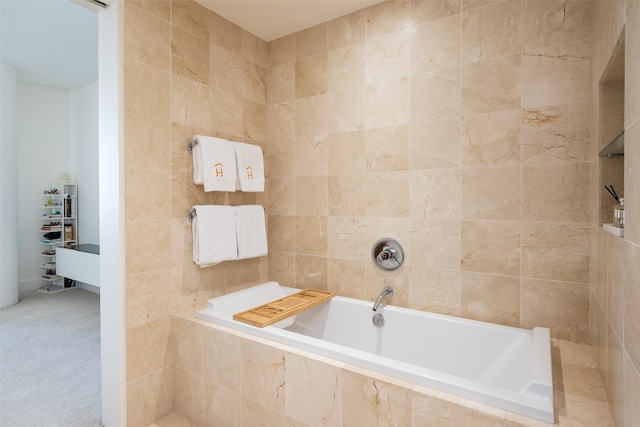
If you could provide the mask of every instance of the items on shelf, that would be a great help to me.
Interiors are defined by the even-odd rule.
[[[54,185],[43,191],[43,196],[47,198],[40,207],[45,210],[41,216],[42,223],[39,230],[43,233],[40,243],[50,247],[40,252],[42,256],[48,259],[40,264],[40,268],[44,269],[42,279],[52,283],[41,286],[38,290],[49,293],[56,292],[77,287],[75,281],[57,274],[56,261],[56,248],[60,247],[67,248],[75,248],[77,241],[77,185],[68,183],[61,179],[60,184]]]

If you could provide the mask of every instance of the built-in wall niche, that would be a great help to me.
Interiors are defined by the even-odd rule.
[[[624,30],[623,30],[601,79],[599,87],[599,110],[600,114],[599,121],[599,177],[600,181],[598,197],[600,207],[599,220],[600,224],[612,222],[613,210],[616,200],[605,190],[604,186],[612,186],[619,198],[624,198],[624,121],[625,51]]]

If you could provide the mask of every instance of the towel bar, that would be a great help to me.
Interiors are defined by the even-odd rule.
[[[195,208],[193,208],[188,211],[188,218],[190,223],[192,223],[194,218],[197,214]]]
[[[190,154],[193,154],[193,147],[198,144],[198,141],[194,138],[186,138],[187,143],[188,141],[187,149]],[[265,154],[265,152],[266,151],[262,150],[262,153]]]
[[[188,145],[187,149],[189,153],[193,154],[193,148],[198,142],[196,139],[192,138],[186,138],[187,143],[188,141]]]

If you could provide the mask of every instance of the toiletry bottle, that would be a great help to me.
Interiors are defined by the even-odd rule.
[[[624,228],[625,213],[624,210],[624,198],[620,198],[619,201],[619,205],[614,205],[613,225],[618,228]]]

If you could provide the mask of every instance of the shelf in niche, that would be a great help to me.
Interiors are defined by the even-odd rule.
[[[611,157],[624,156],[624,130],[618,134],[599,154],[600,157]]]

